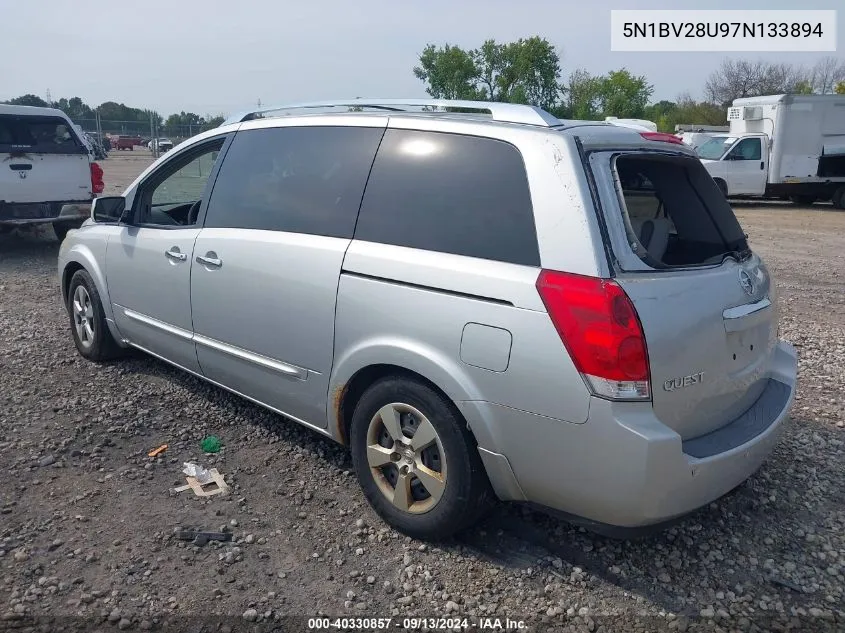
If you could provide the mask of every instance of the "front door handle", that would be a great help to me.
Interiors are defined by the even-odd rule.
[[[204,256],[197,256],[196,259],[197,262],[213,268],[218,268],[222,266],[222,260],[217,257],[216,253],[210,251]]]
[[[174,248],[165,252],[165,255],[169,258],[179,261],[187,261],[187,254],[179,252],[179,249],[174,247]]]

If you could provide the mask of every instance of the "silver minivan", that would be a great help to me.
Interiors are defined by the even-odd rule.
[[[251,111],[179,145],[143,172],[120,197],[97,198],[90,221],[63,241],[57,265],[76,349],[93,362],[113,359],[128,347],[137,348],[349,446],[357,476],[368,501],[387,522],[415,538],[443,538],[474,523],[495,499],[531,503],[598,530],[653,527],[691,512],[735,488],[759,468],[779,437],[796,389],[796,352],[778,338],[776,289],[763,262],[751,250],[731,208],[693,152],[675,136],[591,122],[563,121],[531,106],[455,101],[352,100]]]

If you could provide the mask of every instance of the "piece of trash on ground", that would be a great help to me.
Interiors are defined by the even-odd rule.
[[[173,489],[174,494],[190,489],[192,489],[197,496],[206,497],[221,494],[227,494],[230,490],[224,478],[215,468],[207,469],[197,464],[191,462],[183,463],[183,471],[187,476],[186,478],[187,484]]]
[[[174,531],[174,537],[180,540],[191,541],[196,545],[204,545],[213,540],[216,541],[227,542],[231,541],[233,536],[231,532],[218,532],[201,530],[190,528],[186,529],[177,527]]]
[[[183,472],[189,477],[193,477],[202,485],[210,483],[213,481],[210,471],[199,465],[191,462],[183,463]]]
[[[168,446],[167,444],[164,444],[152,450],[148,453],[148,457],[154,457],[158,455],[167,450]]]
[[[201,448],[204,453],[215,453],[219,452],[221,448],[221,444],[219,438],[212,435],[204,438],[201,443]]]

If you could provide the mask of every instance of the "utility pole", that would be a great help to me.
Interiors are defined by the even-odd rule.
[[[48,88],[46,91],[46,101],[49,107],[52,107],[53,103],[52,102],[50,89]]]

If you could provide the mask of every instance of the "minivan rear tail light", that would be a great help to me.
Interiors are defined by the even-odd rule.
[[[98,163],[92,162],[90,165],[91,180],[92,192],[95,194],[101,194],[104,190],[104,181],[103,177],[104,173],[103,170]]]
[[[683,145],[683,140],[675,135],[669,133],[653,132],[641,132],[641,135],[644,139],[652,141],[665,142]]]
[[[551,319],[575,365],[595,395],[612,400],[646,400],[651,397],[650,374],[645,338],[639,319],[633,304],[622,288],[612,280],[546,270],[542,270],[535,284]]]

